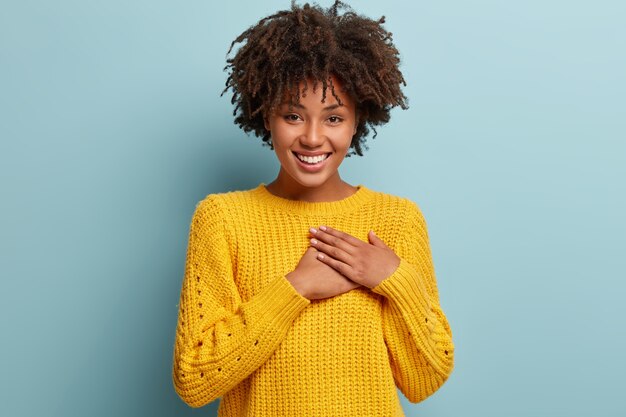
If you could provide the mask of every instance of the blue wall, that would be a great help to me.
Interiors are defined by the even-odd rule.
[[[364,157],[347,158],[340,172],[346,181],[411,198],[420,205],[428,221],[443,307],[452,325],[457,348],[455,373],[439,392],[419,405],[402,400],[407,416],[624,416],[626,408],[621,398],[626,370],[625,297],[626,201],[626,46],[625,4],[620,1],[450,1],[426,2],[354,0],[352,6],[373,18],[384,14],[402,55],[411,109],[394,111],[391,124],[381,129]],[[189,223],[196,202],[211,192],[248,188],[273,180],[279,167],[273,153],[233,125],[229,97],[219,97],[227,75],[222,71],[229,41],[263,15],[289,6],[288,0],[222,2],[218,7],[204,1],[23,1],[3,2],[0,17],[0,277],[0,416],[153,416],[216,415],[217,402],[197,411],[189,408],[176,396],[171,383],[171,359]]]

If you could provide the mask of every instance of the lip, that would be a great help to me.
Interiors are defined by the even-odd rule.
[[[323,169],[330,158],[332,158],[332,153],[325,159],[322,161],[318,163],[313,165],[304,163],[294,154],[295,150],[292,154],[297,163],[298,166],[303,170],[309,172],[317,172]],[[319,153],[316,155],[322,155],[327,153]]]
[[[324,152],[315,152],[301,151],[293,150],[292,152],[298,153],[298,154],[306,156],[316,156],[323,155],[331,153],[330,151]]]

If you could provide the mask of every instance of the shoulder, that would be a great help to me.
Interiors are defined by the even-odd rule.
[[[222,222],[231,218],[237,219],[242,211],[246,210],[254,200],[253,197],[256,189],[226,191],[207,194],[204,198],[197,202],[195,212],[199,215],[214,218],[219,218]]]
[[[213,193],[207,195],[196,203],[194,217],[199,216],[204,218],[209,217],[220,216],[221,214],[222,199],[221,194],[223,193]]]
[[[421,208],[417,202],[410,198],[405,196],[388,193],[376,190],[370,188],[370,190],[373,194],[374,198],[373,197],[374,204],[381,207],[383,210],[401,214],[404,218],[417,220],[423,223],[424,219]]]

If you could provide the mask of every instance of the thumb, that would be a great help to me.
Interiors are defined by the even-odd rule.
[[[373,230],[370,230],[368,234],[369,241],[374,245],[380,247],[386,247],[386,246],[382,240],[375,234]]]

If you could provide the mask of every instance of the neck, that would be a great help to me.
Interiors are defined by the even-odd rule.
[[[356,192],[356,188],[345,182],[341,179],[338,172],[322,184],[309,186],[300,184],[284,172],[281,168],[277,178],[265,187],[274,195],[291,200],[313,202],[323,202],[340,200],[349,196]]]

